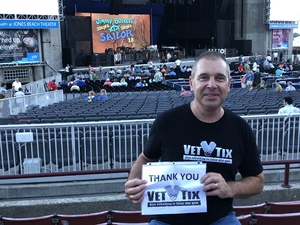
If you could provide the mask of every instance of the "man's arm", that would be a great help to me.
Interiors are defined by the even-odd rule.
[[[218,196],[221,198],[247,198],[260,193],[263,191],[264,183],[264,174],[262,173],[256,176],[249,176],[237,181],[232,181],[226,182],[223,177],[219,174],[215,173],[208,173],[200,180],[204,185],[203,191],[205,191],[208,196]]]
[[[144,192],[146,187],[146,182],[145,180],[141,180],[142,172],[142,165],[147,163],[148,162],[153,161],[145,156],[142,152],[140,155],[132,167],[132,168],[129,175],[128,180],[125,184],[125,191],[126,197],[134,203],[138,203],[142,201],[143,199]]]

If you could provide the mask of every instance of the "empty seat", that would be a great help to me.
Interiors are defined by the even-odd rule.
[[[19,165],[19,158],[18,154],[17,147],[14,141],[10,140],[6,141],[0,141],[1,142],[0,149],[0,169],[7,170],[10,168],[17,167],[15,166]]]
[[[55,139],[51,139],[50,142],[50,148],[51,158],[52,162],[58,166],[60,168],[66,166],[70,167],[70,165],[74,165],[79,162],[80,156],[80,145],[79,140],[80,139],[76,138],[74,140],[71,138],[59,138]]]
[[[93,165],[94,163],[97,167],[99,164],[103,164],[109,161],[110,155],[110,146],[109,137],[105,137],[101,138],[100,136],[96,138],[94,137],[87,137],[81,138],[81,157],[84,164],[85,165],[89,164]]]

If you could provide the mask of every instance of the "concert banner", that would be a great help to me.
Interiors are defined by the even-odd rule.
[[[202,190],[204,185],[200,183],[201,178],[206,174],[206,164],[199,162],[159,162],[157,163],[149,163],[142,166],[142,179],[147,181],[146,188],[141,206],[143,215],[175,214],[194,213],[207,212],[207,206],[206,195]]]
[[[7,63],[16,62],[20,63],[33,62],[39,62],[40,60],[39,46],[38,35],[38,30],[32,29],[5,29],[0,31],[0,63]]]
[[[98,14],[92,14],[92,27],[93,49],[93,54],[100,53],[104,53],[107,49],[111,49],[115,51],[119,48],[129,48],[134,49],[138,51],[150,45],[150,15],[146,15],[126,14],[115,15],[105,14],[100,13]]]

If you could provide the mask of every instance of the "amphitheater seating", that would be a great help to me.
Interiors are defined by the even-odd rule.
[[[141,225],[147,225],[150,217],[146,215],[142,215],[140,211],[132,211],[110,210],[107,211],[87,214],[71,215],[58,214],[29,218],[9,218],[0,216],[0,224],[9,225],[30,225],[51,224],[90,225]],[[300,201],[291,201],[289,202],[267,202],[256,205],[238,206],[234,206],[234,210],[236,213],[238,219],[242,225],[295,225],[299,224],[300,218]]]

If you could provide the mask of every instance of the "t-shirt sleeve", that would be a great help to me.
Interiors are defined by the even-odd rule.
[[[150,133],[143,152],[146,157],[150,159],[157,159],[161,157],[161,139],[159,133],[159,119],[156,119],[153,123]]]
[[[246,142],[245,151],[242,163],[238,169],[240,173],[243,177],[254,176],[260,174],[263,170],[262,164],[260,158],[260,153],[256,143],[254,135],[252,132],[252,130],[248,124],[245,124],[245,130],[246,130],[245,134],[246,134],[245,138]]]

